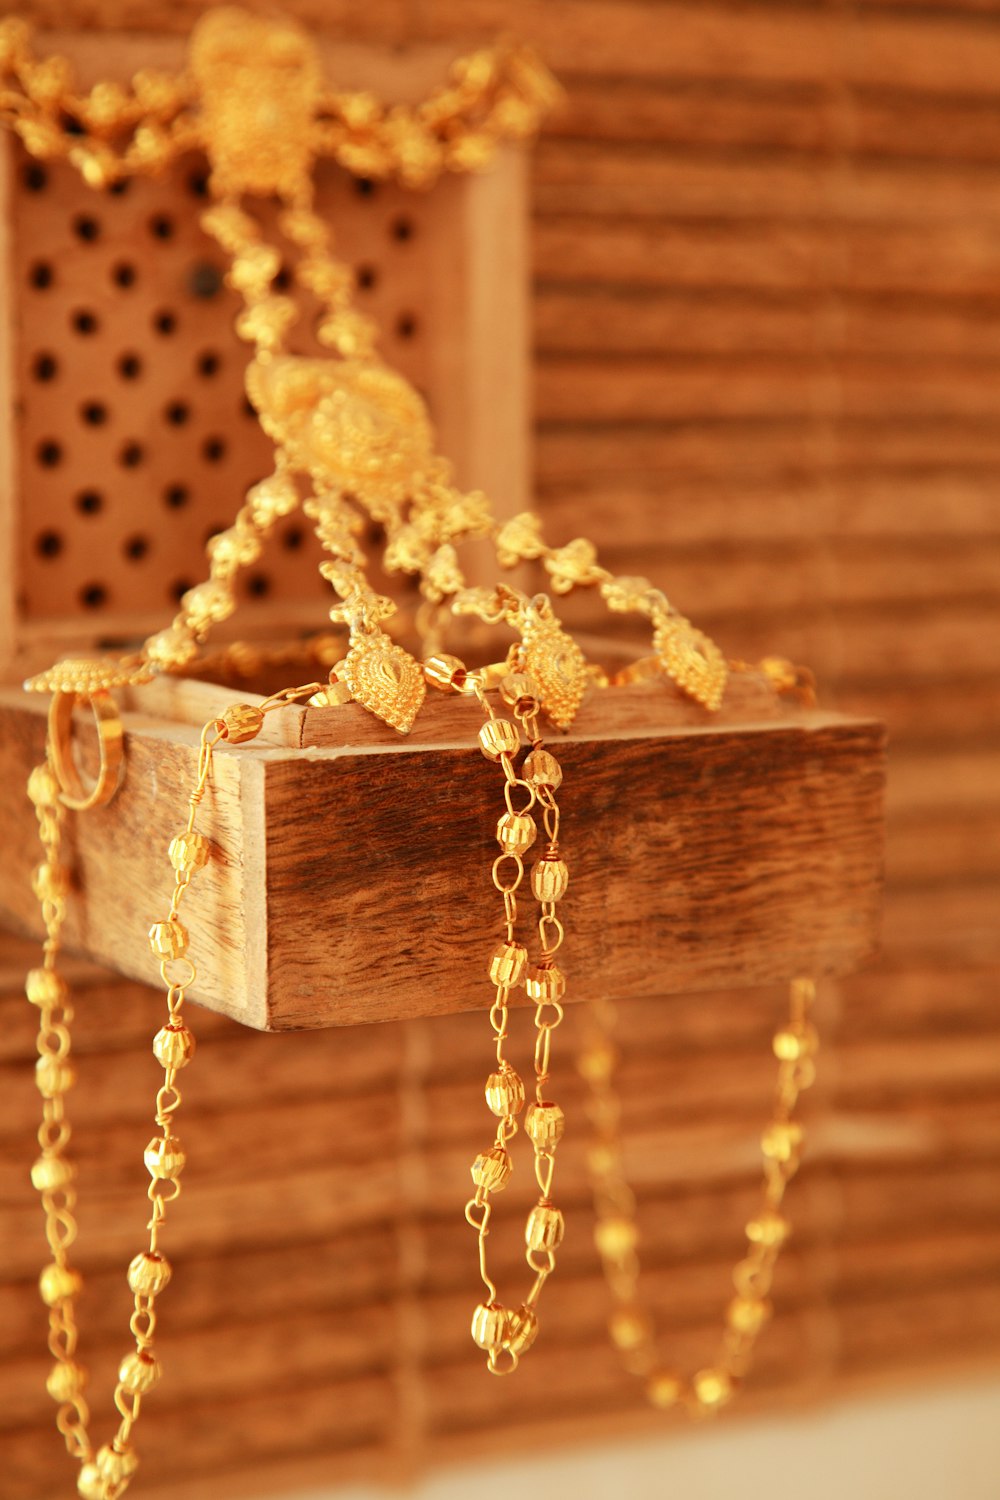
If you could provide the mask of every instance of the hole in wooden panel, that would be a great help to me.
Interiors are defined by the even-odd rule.
[[[111,273],[114,284],[124,289],[135,285],[137,274],[135,266],[129,262],[121,262],[114,266]]]
[[[188,191],[195,197],[203,198],[208,195],[209,185],[209,177],[207,172],[200,170],[189,174],[187,180]]]
[[[72,225],[73,231],[78,238],[86,242],[94,242],[99,238],[101,229],[100,222],[90,214],[80,214],[75,217]]]
[[[264,573],[254,573],[247,578],[247,591],[252,597],[259,598],[265,597],[271,590],[270,578]]]
[[[135,380],[142,374],[143,362],[137,354],[131,352],[123,354],[119,359],[117,366],[119,373],[124,380]]]
[[[185,403],[178,401],[169,403],[164,412],[165,420],[173,426],[181,426],[188,422],[190,415],[190,409]]]
[[[154,237],[164,241],[173,238],[175,227],[172,217],[166,214],[156,214],[149,220],[149,230]]]
[[[227,445],[224,439],[216,434],[205,439],[202,445],[202,454],[206,462],[213,463],[220,462],[226,457]]]
[[[36,290],[48,290],[54,282],[54,272],[52,267],[48,262],[40,261],[32,265],[29,272],[29,282]]]
[[[88,489],[78,493],[75,499],[76,508],[83,515],[91,516],[100,512],[103,507],[103,498],[98,490]]]
[[[141,444],[131,439],[123,445],[119,452],[118,458],[119,462],[123,467],[132,468],[139,466],[145,458],[145,453]]]
[[[131,184],[129,179],[120,179],[109,185],[106,190],[111,195],[115,197],[120,197],[124,196],[129,192]]]
[[[209,262],[197,262],[190,270],[187,277],[187,287],[191,296],[205,301],[217,296],[222,289],[224,282],[223,272],[219,267]]]
[[[397,337],[406,340],[414,337],[418,329],[418,321],[415,315],[409,312],[403,312],[397,318],[395,328]]]
[[[390,228],[392,238],[401,243],[411,241],[414,235],[414,223],[408,215],[399,215],[392,222]]]
[[[88,610],[95,610],[104,606],[107,601],[107,591],[104,585],[98,582],[93,582],[83,586],[80,591],[79,596],[81,604]]]
[[[170,310],[162,309],[155,314],[153,320],[153,328],[160,334],[164,336],[172,335],[177,330],[177,316]]]
[[[38,535],[35,542],[35,548],[39,555],[45,558],[53,558],[59,555],[63,548],[63,539],[59,532],[52,530],[45,530]]]
[[[81,418],[86,424],[96,426],[102,425],[107,421],[108,415],[107,409],[101,402],[87,402],[81,408]]]
[[[44,166],[36,162],[30,162],[24,168],[22,174],[22,183],[29,192],[36,193],[43,191],[48,184],[48,174]]]
[[[286,550],[293,551],[299,550],[302,546],[305,539],[305,535],[301,527],[293,526],[286,531],[282,538],[282,543]]]
[[[82,309],[72,313],[71,324],[75,332],[83,336],[90,336],[97,332],[99,325],[99,320],[91,310]]]
[[[63,111],[59,120],[60,127],[66,136],[83,137],[86,133],[86,128],[80,120],[67,111]]]
[[[292,284],[292,273],[290,267],[283,264],[278,271],[273,279],[272,285],[275,290],[282,292],[287,291]]]
[[[377,185],[373,180],[366,178],[358,178],[354,180],[354,190],[357,195],[363,197],[370,197],[374,196],[377,190]]]
[[[32,369],[32,375],[35,380],[41,382],[47,382],[53,380],[58,374],[58,361],[51,353],[38,353],[33,360]]]
[[[179,484],[172,484],[166,488],[163,494],[164,503],[170,508],[177,509],[184,507],[189,499],[189,492],[186,486]]]
[[[204,378],[211,378],[217,374],[221,363],[219,355],[213,351],[205,351],[197,357],[197,373]]]
[[[371,290],[377,285],[378,275],[376,268],[368,263],[358,267],[356,273],[356,285],[361,290]]]
[[[63,448],[55,439],[46,439],[39,443],[36,449],[36,457],[39,464],[44,467],[51,468],[58,466],[61,462],[63,457]]]
[[[129,561],[139,561],[146,557],[149,551],[150,545],[148,538],[142,535],[134,535],[126,540],[123,546],[123,553]]]
[[[179,603],[184,594],[188,592],[193,586],[192,582],[187,578],[181,578],[174,581],[171,585],[168,591],[168,596],[174,603]]]
[[[250,397],[244,396],[241,402],[241,408],[243,415],[255,421],[257,417],[256,410],[249,398]]]

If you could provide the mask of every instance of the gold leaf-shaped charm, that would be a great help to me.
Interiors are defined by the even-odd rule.
[[[522,560],[531,560],[542,556],[546,549],[541,534],[539,517],[529,512],[523,512],[513,517],[502,525],[497,535],[495,543],[497,558],[503,568],[513,567]]]
[[[439,547],[430,559],[423,573],[424,590],[426,597],[437,603],[458,593],[464,586],[465,582],[454,547],[446,543]]]
[[[550,576],[554,592],[561,594],[569,593],[574,587],[596,583],[606,577],[605,571],[596,565],[596,549],[590,541],[584,538],[576,538],[561,548],[551,552],[544,560],[544,567]]]
[[[722,702],[728,675],[726,660],[716,644],[681,616],[670,616],[657,628],[654,638],[654,645],[666,673],[686,694],[710,710],[717,710]]]
[[[422,671],[417,661],[380,630],[369,634],[356,636],[346,657],[344,675],[353,698],[376,716],[401,733],[408,733],[425,696],[425,683]]]
[[[534,616],[525,623],[523,639],[523,668],[537,683],[540,699],[547,715],[558,728],[567,729],[572,724],[590,681],[584,654],[573,638],[566,633],[555,618]]]

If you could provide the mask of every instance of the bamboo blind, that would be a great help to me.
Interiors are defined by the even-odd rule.
[[[747,1405],[802,1399],[864,1379],[992,1361],[1000,1354],[1000,1023],[1000,782],[997,778],[1000,398],[1000,11],[976,0],[736,7],[598,0],[388,0],[369,6],[292,4],[304,20],[370,40],[462,41],[507,27],[537,42],[570,91],[569,107],[550,125],[534,159],[537,498],[552,537],[592,534],[615,570],[654,573],[681,607],[741,657],[776,650],[814,666],[826,704],[887,717],[891,734],[889,877],[883,957],[865,974],[824,993],[827,1049],[807,1166],[790,1199],[797,1226]],[[290,1488],[296,1478],[401,1472],[474,1449],[648,1425],[604,1345],[595,1259],[578,1228],[553,1280],[544,1337],[515,1382],[477,1381],[464,1323],[475,1280],[459,1204],[475,1125],[484,1040],[481,1016],[283,1039],[250,1037],[207,1015],[184,1133],[193,1168],[176,1224],[184,1271],[164,1310],[165,1382],[144,1438],[146,1493],[220,1496]],[[781,996],[754,992],[625,1006],[628,1121],[653,1293],[676,1356],[697,1362],[712,1339],[754,1174],[753,1137],[767,1101],[767,1039]],[[95,1271],[83,1312],[97,1346],[95,1378],[106,1390],[127,1314],[120,1267],[140,1228],[142,1168],[132,1147],[150,1089],[150,1000],[139,988],[93,979],[80,1015],[92,1086],[80,1092],[84,1263]],[[6,1475],[11,1500],[49,1494],[39,1310],[29,1291],[42,1241],[20,1167],[4,1166],[8,1281],[0,1290],[0,1420],[12,1426]],[[22,952],[5,948],[2,1108],[26,1114],[31,1023],[14,993]],[[83,3],[22,5],[43,20],[187,29],[198,5]],[[566,1142],[566,1211],[585,1222],[579,1140]],[[237,1134],[243,1104],[266,1076],[271,1106]],[[513,1229],[503,1270],[516,1275]]]

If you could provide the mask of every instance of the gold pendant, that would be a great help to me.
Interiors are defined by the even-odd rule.
[[[371,712],[402,734],[408,733],[423,702],[426,689],[423,673],[415,659],[380,630],[356,634],[346,658],[344,676],[354,699]]]
[[[654,635],[654,645],[664,670],[682,691],[709,710],[716,711],[722,702],[728,676],[726,660],[716,644],[681,616],[670,616],[659,625]]]
[[[87,697],[116,688],[149,682],[155,674],[146,662],[137,657],[123,658],[108,658],[99,659],[66,659],[23,683],[26,690],[50,693],[64,693]]]
[[[543,617],[532,611],[525,623],[523,633],[523,664],[526,671],[537,683],[542,704],[548,717],[559,729],[568,729],[573,721],[585,694],[589,679],[585,657],[581,649],[553,617]]]

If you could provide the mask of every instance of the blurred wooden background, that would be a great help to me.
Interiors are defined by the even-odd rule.
[[[1000,1360],[1000,776],[996,775],[1000,697],[1000,9],[985,0],[727,7],[606,0],[381,0],[371,7],[314,2],[286,7],[323,28],[370,40],[469,42],[508,28],[537,42],[569,91],[569,105],[549,126],[533,160],[537,498],[554,539],[587,531],[617,570],[653,573],[682,608],[740,657],[778,650],[815,668],[825,704],[885,716],[891,733],[889,875],[883,956],[865,975],[823,993],[827,1047],[808,1164],[789,1201],[798,1225],[746,1405],[787,1404],[852,1384]],[[596,1266],[588,1244],[579,1141],[566,1140],[562,1202],[577,1224],[547,1297],[544,1336],[515,1382],[482,1379],[464,1325],[474,1286],[471,1245],[459,1211],[469,1152],[484,1123],[477,1092],[485,1053],[482,1017],[286,1038],[253,1037],[199,1014],[203,1042],[184,1115],[191,1178],[170,1233],[184,1267],[163,1308],[165,1381],[142,1425],[145,1493],[195,1497],[288,1490],[299,1477],[396,1474],[454,1455],[655,1425],[605,1347]],[[755,992],[626,1007],[626,1086],[651,1285],[672,1354],[698,1364],[712,1343],[756,1170],[753,1138],[768,1096],[767,1042],[782,996]],[[90,976],[80,1019],[87,1083],[80,1091],[84,1266],[94,1270],[83,1310],[101,1393],[124,1346],[127,1309],[121,1267],[141,1235],[143,1121],[153,1080],[147,1040],[158,1008],[143,990]],[[48,1426],[40,1311],[32,1291],[42,1237],[21,1167],[32,1021],[15,991],[26,952],[11,942],[3,953],[4,1285],[0,1290],[1,1385],[10,1500],[39,1500],[66,1471]],[[90,23],[185,30],[200,6],[55,1],[16,7],[50,24]],[[512,1233],[496,1247],[508,1283],[517,1276],[516,1203],[502,1203]],[[270,1107],[246,1113],[262,1086]]]

